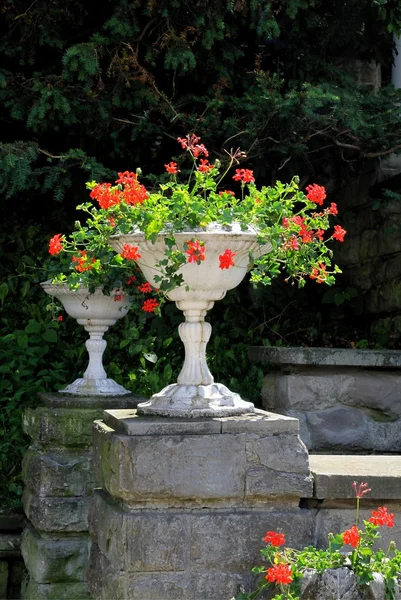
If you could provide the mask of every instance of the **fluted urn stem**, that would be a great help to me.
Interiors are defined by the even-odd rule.
[[[177,379],[177,384],[188,385],[208,385],[214,383],[214,379],[208,367],[206,360],[206,347],[211,335],[212,328],[210,324],[205,321],[206,312],[213,307],[214,302],[193,303],[185,302],[177,302],[177,307],[184,311],[185,321],[179,325],[179,334],[185,348],[185,358],[183,367]]]
[[[95,325],[97,326],[85,326],[85,330],[89,333],[90,337],[85,343],[89,357],[89,364],[83,375],[84,379],[107,379],[107,374],[103,366],[103,355],[108,343],[103,338],[104,333],[110,328],[107,326]]]

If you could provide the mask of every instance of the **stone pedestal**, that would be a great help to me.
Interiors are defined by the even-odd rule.
[[[106,410],[103,421],[96,422],[94,428],[94,468],[96,480],[102,489],[95,492],[90,503],[90,529],[93,540],[88,578],[90,591],[96,600],[184,600],[230,599],[238,593],[240,585],[250,590],[254,585],[254,577],[250,572],[251,567],[259,563],[264,534],[268,529],[285,532],[290,546],[302,547],[312,541],[313,520],[311,511],[299,508],[300,497],[312,497],[312,481],[306,448],[298,436],[298,420],[261,411],[247,415],[206,419],[180,419],[140,416],[129,410]]]
[[[28,523],[23,534],[21,549],[29,575],[29,580],[22,592],[22,598],[29,600],[84,600],[89,597],[86,581],[90,543],[88,532],[88,499],[93,490],[92,459],[91,450],[93,421],[101,416],[105,407],[133,407],[144,399],[131,395],[116,397],[81,397],[58,393],[40,395],[40,405],[36,408],[26,410],[24,416],[24,430],[32,439],[32,444],[25,455],[23,465],[23,476],[25,487],[23,502]]]

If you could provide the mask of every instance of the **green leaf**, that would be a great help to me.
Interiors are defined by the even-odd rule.
[[[52,343],[56,343],[58,338],[56,330],[52,329],[48,329],[42,334],[42,338],[47,342]]]
[[[2,305],[3,305],[5,297],[7,296],[9,290],[8,286],[6,282],[3,282],[0,286],[0,300]]]
[[[25,328],[25,332],[28,333],[39,333],[41,329],[41,324],[34,320],[29,320],[29,322],[27,326]]]

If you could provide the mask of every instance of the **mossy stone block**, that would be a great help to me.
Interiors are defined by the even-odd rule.
[[[70,447],[83,447],[91,445],[92,437],[92,424],[94,420],[99,419],[102,415],[103,409],[71,408],[56,408],[41,406],[34,409],[29,408],[25,411],[23,419],[23,427],[25,432],[32,438],[35,443],[43,445],[63,446]]]

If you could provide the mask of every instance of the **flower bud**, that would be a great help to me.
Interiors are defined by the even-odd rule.
[[[75,229],[80,229],[81,227],[80,221],[76,220],[78,221],[75,221],[74,226]]]
[[[298,177],[296,174],[293,178],[294,183],[297,185],[299,185],[300,181],[299,175]]]
[[[136,170],[136,174],[139,178],[142,174],[142,169],[139,167],[138,166]]]
[[[214,167],[218,169],[221,167],[221,161],[218,159],[217,158],[214,162]]]

